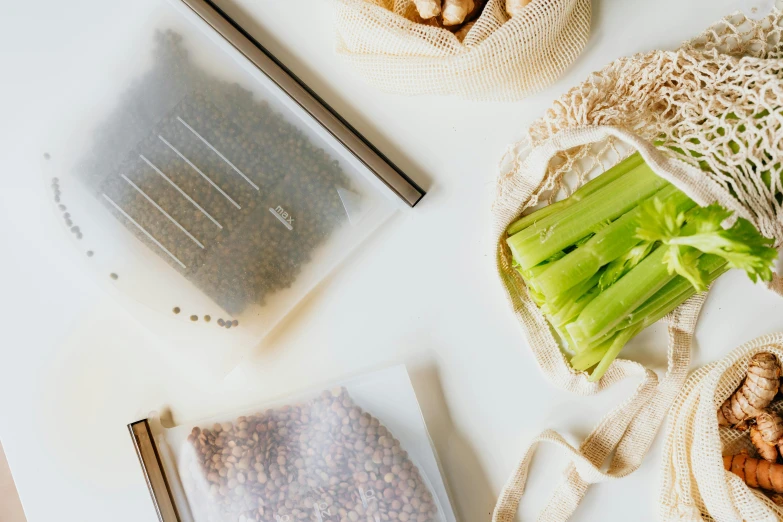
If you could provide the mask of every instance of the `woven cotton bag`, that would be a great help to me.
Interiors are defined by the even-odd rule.
[[[737,388],[745,377],[751,357],[758,352],[771,352],[783,361],[783,332],[761,337],[738,348],[721,360],[701,368],[690,377],[671,409],[666,434],[662,470],[663,477],[659,508],[660,519],[666,521],[685,521],[700,522],[704,520],[732,522],[740,520],[773,522],[783,519],[783,509],[760,492],[745,485],[740,478],[724,470],[722,455],[738,454],[743,449],[753,452],[747,432],[718,427],[717,409]],[[783,402],[779,401],[771,406],[778,411],[783,410]]]
[[[516,100],[543,89],[555,81],[580,54],[589,36],[591,13],[591,0],[534,0],[517,16],[509,18],[505,11],[505,0],[490,0],[462,42],[448,29],[422,24],[412,0],[336,0],[336,50],[371,84],[385,91],[404,94],[426,94],[455,95],[476,100]]]
[[[627,377],[637,375],[641,380],[633,395],[605,417],[577,449],[555,432],[546,431],[534,440],[501,493],[493,517],[493,522],[512,522],[524,488],[530,461],[538,442],[551,442],[571,454],[572,463],[539,520],[564,521],[572,514],[590,484],[624,477],[639,467],[671,405],[686,380],[690,359],[690,345],[704,294],[695,296],[666,317],[669,334],[667,373],[661,378],[638,363],[617,359],[599,382],[589,383],[585,374],[572,371],[543,315],[531,299],[520,276],[513,270],[505,232],[510,223],[525,211],[573,190],[587,179],[618,162],[629,149],[637,149],[651,168],[702,205],[716,202],[750,220],[764,235],[775,239],[776,248],[783,246],[783,205],[775,196],[783,191],[780,180],[783,156],[783,48],[781,41],[782,14],[778,10],[758,22],[739,15],[729,17],[677,51],[656,51],[615,61],[558,99],[544,117],[532,124],[525,139],[511,148],[502,163],[493,210],[496,266],[510,302],[540,368],[554,385],[581,395],[594,394]],[[759,181],[751,165],[773,170],[775,181],[768,187]],[[778,275],[769,287],[783,296],[783,283]],[[698,159],[673,152],[673,147],[701,154]],[[707,163],[710,173],[700,168],[699,160]]]

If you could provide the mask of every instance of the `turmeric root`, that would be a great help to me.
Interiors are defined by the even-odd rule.
[[[723,456],[724,468],[738,476],[750,487],[760,488],[778,493],[783,493],[783,464],[772,463],[761,459],[757,459],[744,454],[728,456]]]
[[[529,4],[533,0],[506,0],[506,11],[508,15],[512,17],[517,15],[521,12],[523,8]]]
[[[742,427],[745,422],[758,416],[770,403],[778,392],[781,370],[780,365],[775,355],[767,352],[761,352],[754,355],[750,363],[745,380],[741,385],[723,404],[718,411],[719,426],[729,426]]]
[[[752,426],[750,430],[750,438],[760,457],[769,462],[777,462],[778,452],[777,444],[771,444],[765,441],[761,431],[756,426]]]
[[[441,14],[441,0],[413,0],[419,14],[423,19],[428,19],[433,18]]]
[[[769,444],[778,444],[783,438],[783,419],[777,412],[767,409],[756,417],[756,427],[761,434],[763,440]]]

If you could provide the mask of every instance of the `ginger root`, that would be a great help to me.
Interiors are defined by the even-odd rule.
[[[475,0],[444,0],[442,15],[444,25],[451,26],[463,23],[473,11],[475,9],[478,2]]]
[[[413,0],[419,14],[423,19],[430,19],[435,17],[441,14],[441,0]]]
[[[725,469],[740,477],[749,487],[760,488],[777,493],[783,493],[783,464],[772,463],[765,460],[750,457],[746,454],[741,454],[730,456],[724,456],[723,459]]]
[[[517,15],[521,12],[523,8],[527,6],[533,0],[506,0],[506,11],[508,15],[512,17]]]
[[[469,22],[475,19],[481,12],[487,0],[413,0],[419,16],[427,25],[434,25],[438,26],[442,25],[448,27],[453,31],[459,30],[461,24]],[[437,24],[430,23],[437,20]]]
[[[740,386],[721,406],[718,411],[719,426],[733,426],[742,429],[747,421],[757,417],[771,402],[778,392],[781,370],[779,362],[774,354],[766,352],[761,352],[754,355],[749,365],[746,378]]]

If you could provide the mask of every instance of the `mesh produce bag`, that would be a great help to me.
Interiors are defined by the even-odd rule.
[[[722,360],[702,367],[690,377],[671,409],[666,437],[662,466],[663,476],[659,515],[662,520],[693,521],[711,520],[722,521],[746,520],[751,521],[775,521],[783,519],[783,509],[758,490],[751,489],[737,476],[724,470],[722,454],[737,454],[743,449],[751,449],[748,433],[729,428],[719,428],[716,412],[720,406],[737,388],[746,375],[749,363],[753,355],[759,352],[771,352],[783,361],[783,333],[760,337],[738,348]],[[771,406],[781,412],[783,403],[779,401]]]
[[[589,36],[591,13],[591,0],[535,0],[519,14],[510,19],[505,10],[505,0],[490,0],[462,42],[448,29],[422,24],[412,0],[336,0],[336,50],[369,82],[382,90],[405,94],[455,94],[466,98],[486,100],[515,100],[540,90],[554,82],[582,51]]]
[[[702,205],[718,203],[751,221],[763,234],[774,239],[777,249],[783,245],[783,203],[780,199],[783,150],[782,12],[776,11],[758,21],[737,14],[727,18],[676,51],[656,51],[617,60],[562,96],[545,115],[531,126],[525,139],[511,148],[504,159],[493,210],[497,268],[511,304],[541,369],[554,385],[581,395],[594,394],[631,375],[642,377],[634,395],[606,416],[578,448],[571,446],[559,434],[547,430],[533,442],[501,494],[493,518],[495,522],[512,521],[525,484],[529,463],[538,442],[552,442],[571,454],[573,461],[542,516],[542,520],[566,520],[574,510],[590,484],[622,477],[638,469],[664,417],[686,379],[690,358],[690,344],[704,294],[694,296],[667,317],[669,334],[668,370],[660,380],[655,373],[632,361],[617,359],[598,383],[589,382],[586,374],[572,370],[549,326],[512,265],[512,257],[505,240],[507,226],[526,210],[571,192],[589,178],[618,162],[629,149],[636,149],[653,170]],[[756,168],[773,173],[771,184],[760,183]],[[783,296],[783,284],[777,275],[769,286]],[[611,454],[607,469],[602,467]]]

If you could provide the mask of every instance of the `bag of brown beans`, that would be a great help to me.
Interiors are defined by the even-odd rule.
[[[406,522],[455,522],[454,516],[422,416],[406,370],[401,366],[367,375],[325,390],[307,393],[241,412],[223,415],[166,429],[156,426],[156,442],[170,483],[177,476],[171,489],[181,492],[176,507],[185,519],[197,522],[365,522],[395,521]]]

